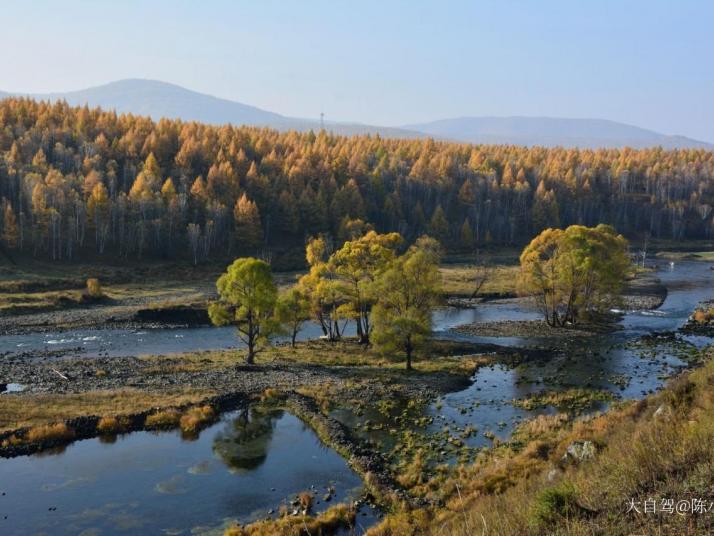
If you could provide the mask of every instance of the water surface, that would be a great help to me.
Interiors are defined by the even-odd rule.
[[[252,408],[226,414],[215,424],[193,439],[181,438],[180,432],[136,432],[121,436],[110,442],[98,438],[74,442],[58,452],[0,460],[0,532],[3,536],[35,534],[187,534],[222,533],[223,526],[235,520],[243,522],[276,515],[279,505],[301,491],[313,489],[320,504],[315,505],[316,511],[359,494],[362,482],[337,453],[323,445],[311,430],[297,418],[282,411]],[[373,511],[357,517],[364,526],[374,521]],[[322,500],[330,485],[335,491],[331,504]]]

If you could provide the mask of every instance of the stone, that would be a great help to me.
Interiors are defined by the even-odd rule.
[[[661,404],[655,411],[653,414],[653,418],[656,420],[665,420],[669,419],[672,415],[672,411],[670,407],[665,404]]]
[[[577,441],[570,444],[567,448],[566,453],[564,456],[564,461],[571,459],[579,463],[585,460],[594,458],[596,451],[594,443],[591,441],[588,440],[584,441]]]

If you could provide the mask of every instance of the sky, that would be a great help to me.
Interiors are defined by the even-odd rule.
[[[170,0],[32,0],[0,0],[0,90],[15,92],[46,92],[76,90],[124,78],[145,78],[161,80],[286,115],[318,119],[322,111],[326,119],[393,126],[458,116],[510,115],[605,118],[714,143],[714,2],[687,0],[440,0],[323,1],[301,0],[214,0],[192,1]]]

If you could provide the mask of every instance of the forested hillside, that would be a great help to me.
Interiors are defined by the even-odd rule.
[[[359,219],[382,231],[398,231],[410,240],[427,231],[452,249],[467,249],[485,244],[524,243],[545,227],[579,224],[610,223],[629,238],[645,235],[673,239],[710,237],[714,226],[714,152],[702,150],[592,150],[529,148],[510,146],[479,146],[423,140],[389,140],[376,137],[340,137],[324,133],[280,133],[266,129],[209,126],[173,120],[154,122],[146,118],[21,99],[0,101],[0,201],[2,205],[2,241],[8,249],[51,259],[80,259],[89,257],[184,258],[198,262],[249,253],[266,253],[304,247],[306,237],[328,232],[339,242],[364,227]]]

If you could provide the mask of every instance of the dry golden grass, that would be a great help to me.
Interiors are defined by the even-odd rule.
[[[14,293],[0,293],[0,313],[7,314],[20,314],[45,311],[74,305],[81,303],[82,299],[82,291],[66,290],[64,291],[49,291],[25,293],[26,292]]]
[[[145,427],[148,429],[163,429],[172,428],[178,426],[182,416],[181,412],[173,408],[171,409],[162,410],[147,416],[145,420]]]
[[[533,438],[559,430],[569,419],[568,415],[563,413],[559,413],[554,415],[548,415],[542,414],[521,424],[514,432],[514,436],[518,437],[524,435],[529,438]]]
[[[711,483],[714,479],[714,361],[709,361],[704,367],[672,382],[667,389],[642,401],[629,403],[600,416],[577,420],[568,426],[563,416],[540,417],[520,427],[515,436],[530,437],[521,447],[503,446],[482,454],[472,466],[458,466],[435,477],[423,487],[430,489],[433,497],[444,501],[444,507],[411,512],[403,511],[388,515],[383,522],[368,532],[369,536],[424,535],[543,536],[547,535],[642,534],[673,535],[714,533],[714,517],[705,515],[663,515],[637,516],[624,514],[629,498],[643,502],[650,497],[661,498],[714,500]],[[597,447],[595,458],[579,463],[562,463],[567,447],[575,441],[591,440]]]
[[[57,423],[53,424],[43,425],[29,429],[22,438],[14,434],[2,442],[2,447],[12,446],[24,444],[42,443],[50,441],[65,440],[69,440],[73,438],[75,434],[73,430],[63,423]]]
[[[443,291],[446,296],[471,297],[477,286],[476,279],[483,276],[480,268],[467,264],[450,264],[441,266],[439,270],[443,279]],[[515,294],[516,290],[516,283],[519,270],[519,265],[497,265],[487,268],[485,282],[481,287],[479,293]]]
[[[197,432],[208,424],[214,421],[216,417],[216,411],[209,405],[206,405],[198,407],[194,407],[187,410],[180,418],[179,424],[182,431],[186,433],[195,433]]]
[[[339,341],[331,342],[323,340],[314,340],[299,342],[294,349],[288,345],[270,346],[256,356],[256,363],[290,363],[335,366],[370,367],[383,369],[400,370],[404,368],[404,357],[400,355],[392,356],[385,356],[377,352],[373,348],[358,344],[355,339],[347,339]],[[435,340],[427,347],[417,352],[413,362],[414,372],[430,373],[440,371],[470,374],[478,367],[493,362],[494,357],[486,355],[463,355],[472,352],[468,344],[448,341]],[[243,364],[245,360],[245,350],[213,350],[157,356],[141,356],[150,364],[142,370],[147,374],[165,374],[179,372],[195,372],[205,370],[218,370]]]
[[[314,517],[308,516],[285,516],[276,520],[260,521],[250,524],[244,527],[231,527],[225,531],[224,536],[313,536],[334,534],[338,528],[354,526],[356,513],[353,507],[343,504],[338,504]]]
[[[127,431],[130,427],[131,423],[129,418],[125,416],[103,416],[97,424],[96,429],[98,433],[108,435],[121,433]]]
[[[164,392],[150,392],[133,389],[124,389],[105,391],[94,391],[78,394],[49,394],[0,396],[0,431],[29,426],[36,426],[61,421],[75,417],[90,415],[112,415],[117,416],[143,412],[156,407],[179,406],[197,403],[217,394],[213,391],[187,388]]]
[[[35,427],[28,431],[26,437],[27,441],[31,443],[63,439],[71,439],[74,435],[74,431],[63,423],[53,424]]]

